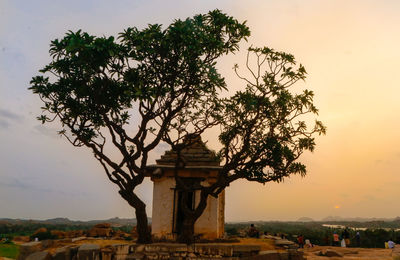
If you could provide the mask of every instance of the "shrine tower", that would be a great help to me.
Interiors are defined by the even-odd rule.
[[[151,179],[154,183],[153,194],[152,223],[152,235],[158,238],[176,239],[180,232],[183,218],[183,212],[180,205],[182,193],[177,187],[175,179],[175,168],[177,157],[177,153],[172,150],[165,152],[160,159],[156,160],[156,164],[148,166]],[[197,137],[190,145],[181,151],[181,158],[184,162],[183,166],[178,170],[178,174],[185,182],[207,186],[215,182],[219,171],[221,167],[218,159],[213,151],[209,150],[201,139],[201,137]],[[217,198],[209,196],[207,200],[207,206],[203,213],[196,222],[194,227],[195,235],[205,239],[211,239],[222,238],[224,234],[224,218],[225,194],[223,190]],[[189,193],[189,207],[193,208],[199,203],[200,189],[194,189],[194,191]]]

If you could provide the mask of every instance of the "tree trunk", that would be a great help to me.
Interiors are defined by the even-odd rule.
[[[135,208],[136,219],[137,221],[137,226],[138,238],[137,243],[142,244],[148,244],[152,242],[152,239],[149,227],[148,226],[148,220],[146,211],[145,206],[142,208]]]
[[[178,242],[182,243],[191,244],[195,242],[194,235],[194,225],[196,220],[192,214],[191,216],[185,215],[184,218],[183,223],[182,230],[178,237]]]
[[[195,242],[195,238],[194,227],[195,223],[202,214],[204,211],[207,205],[207,199],[208,195],[204,192],[202,190],[199,203],[195,209],[194,210],[190,210],[186,207],[183,205],[186,205],[187,196],[182,200],[183,206],[184,211],[183,209],[184,217],[182,231],[178,238],[178,242],[189,244],[191,244]]]
[[[138,238],[137,243],[142,244],[147,244],[152,243],[152,239],[150,230],[148,226],[148,220],[146,210],[146,206],[145,204],[137,195],[132,192],[122,190],[119,191],[120,194],[128,203],[130,205],[135,209],[135,213],[137,222],[137,226]]]

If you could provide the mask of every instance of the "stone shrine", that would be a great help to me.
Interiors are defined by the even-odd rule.
[[[183,218],[183,213],[180,204],[182,193],[177,187],[174,175],[177,157],[177,153],[172,150],[165,152],[160,159],[156,160],[156,164],[148,166],[151,179],[154,183],[153,194],[152,223],[152,235],[158,238],[175,239],[180,235]],[[206,187],[216,181],[217,175],[221,167],[215,153],[207,148],[204,142],[198,137],[187,147],[181,151],[181,157],[184,162],[184,166],[179,169],[177,173],[184,181],[197,182]],[[223,237],[224,233],[224,218],[225,196],[224,191],[219,194],[218,198],[209,196],[206,209],[196,222],[194,229],[195,235],[205,239],[214,239]],[[200,189],[189,193],[189,207],[193,208],[199,203]]]

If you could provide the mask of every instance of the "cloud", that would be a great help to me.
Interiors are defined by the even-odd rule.
[[[23,117],[22,116],[5,109],[1,109],[0,107],[0,118],[4,118],[9,119],[14,121],[18,121],[22,120]]]
[[[5,129],[9,127],[12,123],[21,122],[23,118],[24,117],[8,110],[0,108],[0,130],[1,128]]]
[[[9,127],[9,123],[7,121],[3,120],[0,119],[0,130],[1,128],[5,129]]]
[[[69,196],[86,196],[89,194],[86,192],[82,192],[84,191],[78,192],[67,192],[59,190],[46,188],[38,187],[24,182],[16,178],[9,178],[11,179],[0,181],[0,187],[20,189],[26,191],[30,191],[42,193],[48,193],[64,195]]]
[[[54,138],[61,137],[58,134],[57,129],[53,128],[45,127],[44,125],[38,124],[40,125],[36,125],[32,128],[34,128],[33,132],[37,134],[40,134]]]

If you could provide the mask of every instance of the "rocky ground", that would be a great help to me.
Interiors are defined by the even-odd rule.
[[[309,260],[328,260],[326,259],[335,260],[339,259],[343,260],[345,259],[374,260],[392,260],[392,249],[364,248],[347,248],[324,246],[316,246],[309,249],[304,249],[304,256]],[[327,254],[331,254],[331,257],[323,256]],[[338,256],[334,256],[335,252],[338,253]]]
[[[309,260],[348,259],[381,260],[392,260],[392,249],[349,248],[325,246],[314,246],[313,248],[301,249],[304,253],[304,257]],[[51,241],[47,241],[45,250],[51,254],[54,254],[58,248],[69,246],[79,246],[83,244],[92,244],[97,245],[101,248],[109,247],[116,244],[125,244],[130,242],[120,239],[112,239],[110,238],[106,239],[87,237],[79,237],[81,238],[66,239],[62,239]],[[229,244],[250,245],[255,245],[260,246],[261,251],[265,252],[270,251],[281,253],[292,248],[297,248],[297,245],[292,242],[285,239],[281,239],[280,237],[268,236],[263,238],[240,238],[235,242],[233,241]],[[109,229],[109,227],[102,227],[98,226],[96,230],[94,229],[90,231],[96,235],[105,233],[101,229]],[[25,243],[25,241],[15,241],[19,244]],[[8,259],[0,257],[0,260],[10,260]]]

